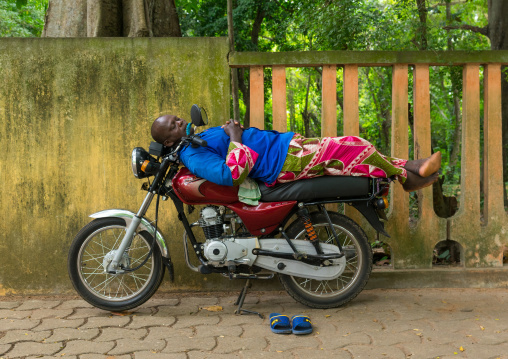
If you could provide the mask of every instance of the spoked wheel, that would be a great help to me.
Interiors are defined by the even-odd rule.
[[[372,269],[372,251],[365,233],[353,220],[343,215],[333,212],[328,212],[346,257],[346,265],[344,271],[336,278],[332,280],[318,280],[279,274],[279,278],[286,290],[294,299],[303,304],[315,308],[330,308],[342,306],[357,296],[366,285]],[[323,243],[335,244],[335,239],[325,215],[321,213],[312,213],[311,219],[319,239]],[[300,239],[305,239],[306,230],[299,219],[291,224],[287,231],[289,238]]]
[[[71,245],[68,258],[68,271],[73,285],[82,298],[91,304],[99,308],[112,311],[121,311],[131,309],[140,305],[146,301],[155,293],[163,279],[164,267],[158,245],[154,245],[153,254],[144,265],[135,271],[116,274],[105,273],[106,263],[112,258],[126,231],[125,221],[119,218],[101,218],[91,222],[78,233]],[[148,255],[154,239],[147,231],[135,234],[131,245],[122,256],[121,263],[124,268],[134,268],[140,265]]]

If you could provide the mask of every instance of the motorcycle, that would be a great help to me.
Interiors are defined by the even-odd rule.
[[[355,298],[366,285],[372,269],[372,251],[366,235],[360,226],[349,217],[327,209],[326,204],[345,203],[355,207],[378,232],[388,236],[380,219],[384,216],[391,179],[378,178],[327,176],[281,184],[270,187],[260,183],[261,197],[259,205],[247,205],[239,201],[237,187],[221,186],[195,176],[179,162],[179,150],[185,146],[207,146],[206,142],[192,131],[175,148],[168,148],[155,142],[151,143],[148,152],[139,146],[133,150],[131,163],[134,176],[139,179],[150,179],[153,175],[153,181],[144,183],[142,187],[147,193],[137,213],[120,209],[110,209],[89,215],[94,219],[79,231],[69,248],[68,269],[73,286],[83,299],[96,307],[110,311],[125,311],[141,305],[155,293],[162,281],[166,268],[173,282],[174,276],[173,264],[165,238],[158,227],[158,212],[160,200],[172,200],[184,229],[183,244],[186,263],[191,270],[204,274],[218,273],[230,279],[247,279],[238,299],[236,313],[257,313],[241,308],[252,279],[271,279],[277,274],[283,287],[297,301],[312,308],[331,308],[341,306]],[[207,124],[206,111],[195,104],[190,111],[194,130]],[[156,197],[155,220],[151,221],[144,216]],[[199,220],[190,223],[187,215],[193,212],[200,205]],[[200,227],[205,239],[199,239],[196,227]],[[192,264],[190,251],[197,257]]]

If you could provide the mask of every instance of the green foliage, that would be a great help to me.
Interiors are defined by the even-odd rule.
[[[45,12],[48,4],[48,0],[0,0],[0,37],[40,37],[43,28]]]

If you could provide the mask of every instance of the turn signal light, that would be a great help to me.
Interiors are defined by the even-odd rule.
[[[375,204],[378,209],[386,209],[388,206],[388,201],[386,197],[380,197],[382,198],[377,198]]]
[[[146,168],[150,162],[149,160],[145,160],[142,165],[141,167],[141,171],[145,172]]]

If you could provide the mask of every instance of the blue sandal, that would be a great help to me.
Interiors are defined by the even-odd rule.
[[[288,334],[292,333],[291,324],[288,316],[277,313],[272,313],[269,315],[270,325],[271,331],[277,334]]]
[[[304,315],[296,315],[292,317],[292,333],[298,335],[309,334],[313,332],[312,324],[309,317]]]

